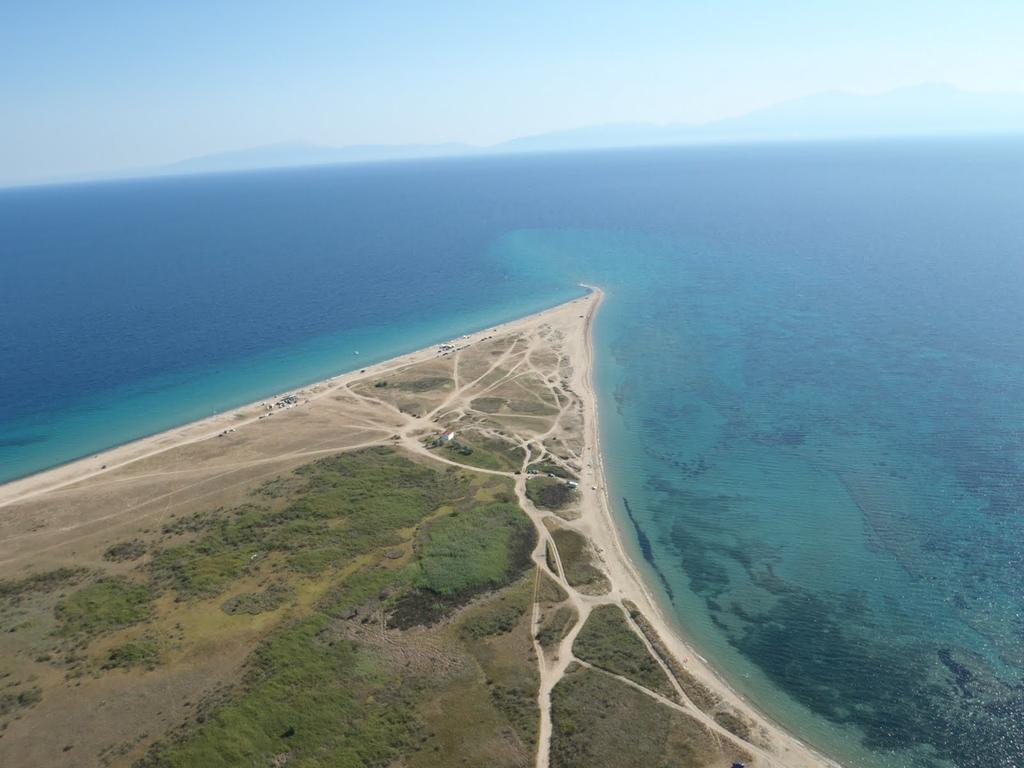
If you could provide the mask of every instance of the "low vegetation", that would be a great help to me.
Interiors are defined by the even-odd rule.
[[[510,575],[521,572],[526,566],[535,540],[535,532],[529,520],[514,503],[500,502],[476,506],[465,512],[456,511],[424,526],[416,542],[417,558],[416,585],[437,595],[469,597],[476,592],[496,587],[507,582]]]
[[[548,568],[552,574],[561,575],[558,565],[554,546],[551,541],[547,541],[545,545],[545,561]]]
[[[89,572],[83,568],[60,568],[16,579],[0,580],[0,606],[9,607],[15,604],[25,597],[35,593],[47,593],[80,582]]]
[[[475,410],[485,413],[498,413],[506,406],[508,402],[505,398],[495,397],[482,397],[471,400],[470,407]]]
[[[528,497],[538,508],[556,511],[564,508],[574,501],[577,495],[575,491],[569,487],[567,483],[559,479],[545,476],[541,477],[532,477],[526,481],[526,492]]]
[[[697,708],[713,717],[717,723],[730,732],[745,740],[752,739],[754,728],[749,719],[736,711],[686,669],[673,654],[669,652],[653,626],[631,601],[626,601],[625,606],[630,616],[675,678],[686,696]]]
[[[443,499],[458,493],[470,480],[457,472],[438,472],[401,457],[386,447],[322,459],[295,472],[299,481],[271,505],[244,505],[203,525],[198,539],[166,548],[155,555],[150,566],[154,581],[186,598],[204,597],[219,594],[231,583],[258,568],[261,560],[272,554],[280,554],[289,569],[313,577],[332,567],[345,564],[361,553],[398,542],[396,531],[411,526],[440,505]]]
[[[519,589],[505,591],[492,600],[483,605],[469,611],[461,623],[461,630],[466,637],[481,638],[505,634],[513,630],[527,613],[531,604],[532,591],[520,585]],[[531,585],[533,581],[527,580],[527,586]]]
[[[537,702],[539,679],[536,660],[530,640],[530,606],[533,594],[534,576],[530,573],[509,588],[500,591],[482,606],[470,610],[462,625],[466,648],[474,657],[484,675],[484,681],[494,708],[506,718],[530,753],[536,748],[539,713]],[[480,630],[483,626],[478,619],[484,616],[489,617],[487,635],[481,635]]]
[[[101,668],[106,669],[143,667],[152,670],[160,663],[160,644],[155,638],[145,637],[127,642],[112,649],[108,654]]]
[[[61,633],[65,635],[95,635],[135,624],[147,618],[151,611],[151,602],[154,596],[148,585],[136,583],[124,577],[104,577],[76,591],[57,604],[56,611]]]
[[[455,439],[441,443],[440,446],[445,452],[446,457],[468,466],[498,471],[511,472],[520,470],[526,455],[521,447],[500,438],[469,431],[458,435]]]
[[[402,754],[410,767],[462,763],[515,766],[527,762],[536,736],[536,671],[529,639],[529,606],[534,581],[527,565],[536,536],[528,518],[512,503],[510,481],[424,467],[391,450],[371,451],[324,459],[302,470],[306,487],[288,497],[282,510],[251,511],[205,530],[194,543],[174,546],[197,549],[200,563],[232,546],[261,543],[258,551],[280,553],[287,572],[305,573],[295,556],[319,550],[355,547],[366,563],[359,568],[321,571],[335,582],[306,616],[271,633],[250,660],[243,684],[226,701],[203,712],[200,720],[152,749],[140,766],[220,766],[246,764],[344,765],[388,765]],[[238,610],[261,607],[280,592],[272,587],[257,593],[244,593],[223,604]],[[412,559],[390,560],[386,554],[411,536]],[[461,712],[458,719],[433,714],[438,701],[448,701]],[[487,731],[478,741],[455,736],[476,727]],[[253,526],[263,535],[249,539]],[[462,615],[454,624],[442,620]]]
[[[590,545],[585,536],[576,531],[566,528],[554,527],[551,532],[563,568],[566,581],[572,586],[587,594],[603,594],[608,592],[610,585],[604,573],[594,564]]]
[[[416,393],[420,393],[443,389],[451,389],[453,382],[450,376],[422,376],[418,377],[401,378],[397,379],[391,383],[392,387],[406,391]],[[389,382],[384,382],[385,385]]]
[[[25,686],[10,685],[0,690],[0,737],[4,736],[3,732],[13,720],[20,718],[24,713],[42,700],[42,690],[37,686]]]
[[[139,558],[145,554],[147,550],[146,544],[137,538],[112,545],[104,552],[103,559],[113,562],[119,562],[135,560]]]
[[[568,596],[566,592],[561,585],[546,573],[541,572],[540,574],[536,598],[539,603],[555,604],[566,600]]]
[[[224,602],[221,607],[224,612],[230,614],[246,614],[255,615],[275,610],[291,600],[296,591],[285,583],[276,583],[259,592],[244,592],[233,597]]]
[[[575,656],[613,674],[620,675],[673,700],[677,694],[662,669],[650,654],[640,638],[630,627],[622,610],[616,605],[603,605],[594,608],[573,643],[573,652]]]
[[[548,613],[541,624],[537,634],[538,642],[546,649],[555,647],[563,640],[575,624],[578,619],[577,611],[571,605],[563,605]]]
[[[577,665],[569,670],[552,692],[552,721],[551,768],[649,768],[653,766],[684,766],[699,768],[751,761],[750,757],[740,748],[716,736],[700,723],[680,712],[661,705],[649,696],[601,672]]]

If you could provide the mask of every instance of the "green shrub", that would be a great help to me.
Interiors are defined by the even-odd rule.
[[[262,591],[241,593],[229,599],[222,604],[222,610],[229,614],[247,614],[254,615],[275,610],[289,600],[294,594],[294,590],[284,584],[275,584]]]
[[[154,668],[159,664],[160,656],[159,644],[154,638],[143,638],[128,642],[111,650],[106,660],[102,666],[103,669],[123,668],[127,669],[140,666],[150,669]]]
[[[586,538],[577,531],[565,528],[555,528],[551,533],[561,561],[566,581],[572,586],[589,593],[602,593],[608,590],[609,584],[603,572],[593,564],[589,544]]]
[[[531,590],[515,589],[503,593],[484,605],[471,611],[463,622],[461,629],[464,636],[478,638],[505,634],[513,630],[530,607]]]
[[[576,622],[578,616],[576,611],[573,607],[566,605],[559,607],[547,616],[539,630],[537,636],[538,642],[545,648],[550,648],[555,646],[563,640]]]
[[[131,625],[143,620],[150,615],[150,605],[153,595],[148,586],[135,583],[123,577],[106,577],[76,591],[57,604],[56,611],[63,635],[93,635]]]
[[[137,559],[145,554],[147,548],[144,542],[137,539],[133,539],[128,541],[120,542],[109,547],[103,554],[104,559],[115,562],[119,562]]]
[[[649,696],[599,671],[578,667],[569,669],[552,691],[552,719],[551,768],[664,768],[680,766],[727,766],[735,762],[750,762],[750,755],[729,741],[722,739],[691,717],[661,704]]]
[[[568,484],[558,479],[546,477],[533,477],[527,480],[526,487],[527,497],[539,508],[554,510],[562,509],[576,498],[576,492],[568,486]]]
[[[16,719],[20,711],[31,707],[42,700],[42,689],[36,686],[17,692],[8,690],[0,693],[0,735],[6,726],[9,716],[14,715]]]
[[[54,570],[44,572],[17,579],[0,580],[0,600],[11,603],[15,603],[28,594],[51,592],[57,589],[79,581],[89,572],[83,568],[59,568]]]
[[[535,531],[529,519],[516,505],[507,502],[475,506],[463,512],[455,512],[425,526],[417,543],[417,558],[420,570],[419,586],[440,595],[467,595],[505,585],[519,575],[527,565],[535,539]]]
[[[378,548],[397,543],[396,531],[413,526],[444,503],[463,496],[468,479],[457,470],[441,472],[414,462],[390,448],[382,447],[328,457],[298,468],[287,481],[273,484],[271,496],[285,500],[281,509],[248,504],[212,517],[201,516],[199,539],[162,550],[153,558],[150,568],[156,583],[176,590],[183,598],[216,595],[251,571],[254,564],[273,551],[286,554],[290,569],[312,576]]]
[[[519,470],[525,458],[525,453],[521,447],[502,439],[471,431],[461,434],[457,438],[443,444],[452,460],[470,466],[486,469],[509,472]]]

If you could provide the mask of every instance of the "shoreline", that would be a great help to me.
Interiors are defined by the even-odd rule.
[[[261,404],[275,401],[287,394],[294,394],[311,401],[324,396],[350,382],[364,376],[381,374],[412,363],[422,362],[435,356],[439,345],[455,340],[472,344],[489,334],[511,332],[588,295],[588,293],[531,314],[496,324],[483,326],[451,340],[440,341],[382,361],[315,380],[190,421],[156,432],[110,446],[100,451],[63,462],[41,470],[0,482],[0,508],[98,475],[179,446],[201,442],[220,433],[224,429],[237,428],[256,422],[266,411]]]
[[[590,540],[612,584],[611,598],[635,602],[659,636],[667,649],[696,679],[757,725],[765,748],[754,746],[758,764],[796,768],[835,768],[839,764],[806,745],[735,691],[721,674],[699,655],[661,604],[656,591],[625,547],[625,522],[618,520],[610,500],[600,436],[600,416],[594,380],[594,319],[606,294],[597,286],[583,285],[590,293],[533,314],[460,336],[453,343],[469,346],[495,333],[512,333],[560,312],[582,299],[588,305],[573,349],[577,356],[571,377],[584,409],[579,528]],[[241,430],[268,417],[266,405],[282,397],[282,393],[150,435],[0,485],[0,508],[73,485],[182,446],[203,442],[231,430]],[[438,343],[377,363],[324,379],[287,391],[298,398],[295,408],[336,393],[352,381],[381,375],[408,365],[434,359],[439,355]],[[701,715],[708,726],[715,723],[708,715]]]
[[[546,312],[588,295],[582,292],[548,304],[552,297],[543,301],[528,302],[529,310],[506,303],[499,306],[495,317],[484,317],[486,310],[474,310],[465,320],[465,325],[455,324],[436,334],[432,331],[416,342],[425,346],[414,347],[407,343],[394,344],[395,349],[387,351],[370,351],[367,362],[357,368],[322,366],[315,372],[309,371],[286,384],[280,381],[267,383],[267,387],[278,387],[274,389],[255,388],[242,398],[215,401],[199,412],[193,412],[182,421],[172,415],[162,419],[163,423],[129,437],[115,437],[111,442],[33,469],[19,470],[0,476],[0,490],[9,485],[151,438],[218,416],[249,407],[263,399],[277,398],[283,393],[308,389],[364,369],[370,369],[436,346],[448,340],[502,328]],[[244,359],[250,365],[265,366],[267,360],[279,350],[272,348],[252,353]],[[338,334],[331,332],[308,338],[289,348],[301,351]],[[206,376],[212,373],[217,378],[219,367],[215,366],[170,375]],[[357,366],[359,357],[347,357],[340,352],[331,359],[347,359]],[[145,379],[129,385],[145,385],[151,380]],[[370,326],[378,331],[387,329],[387,325]],[[360,341],[352,340],[356,346],[361,346]],[[583,284],[575,283],[573,287],[578,288]]]
[[[667,615],[655,591],[625,547],[624,534],[611,504],[601,445],[600,416],[594,379],[595,357],[593,326],[597,311],[604,299],[604,292],[596,286],[586,285],[597,297],[585,319],[583,351],[585,355],[578,390],[586,413],[584,435],[584,476],[591,474],[582,485],[582,522],[585,526],[613,585],[613,593],[638,605],[670,652],[700,681],[764,730],[768,739],[780,754],[759,756],[768,759],[768,763],[798,768],[817,766],[839,768],[840,764],[799,739],[736,691],[719,671],[713,668],[684,637],[681,631]]]

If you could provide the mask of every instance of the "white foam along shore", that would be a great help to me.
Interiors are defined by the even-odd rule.
[[[587,306],[575,338],[567,340],[570,354],[574,362],[573,385],[584,407],[583,479],[580,484],[582,516],[579,527],[590,537],[607,571],[614,596],[637,604],[671,653],[702,683],[757,724],[762,744],[754,747],[758,765],[803,768],[838,765],[799,741],[738,694],[692,649],[655,597],[655,593],[624,547],[622,530],[612,511],[601,455],[598,403],[593,384],[593,320],[605,294],[598,288],[586,285],[591,295],[525,317],[462,336],[453,344],[470,345],[490,336],[523,331],[569,309],[578,313],[581,301]],[[0,485],[0,508],[86,480],[175,448],[208,440],[229,430],[239,430],[268,416],[267,406],[284,396],[277,395],[102,451],[97,454]],[[402,367],[436,358],[438,351],[437,343],[402,356],[325,379],[292,391],[289,404],[300,407],[332,394],[352,380],[379,376]]]

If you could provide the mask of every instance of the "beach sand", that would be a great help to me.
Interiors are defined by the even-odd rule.
[[[459,354],[472,363],[474,350],[510,339],[505,352],[521,343],[530,374],[555,386],[556,372],[579,417],[566,406],[545,430],[522,427],[516,437],[527,454],[522,470],[547,440],[561,439],[580,471],[578,516],[558,523],[586,535],[612,586],[607,594],[586,594],[567,585],[561,566],[556,574],[581,618],[552,656],[539,649],[541,722],[537,766],[548,766],[552,727],[550,693],[573,661],[572,644],[591,609],[603,604],[635,604],[661,642],[661,657],[647,637],[644,643],[671,677],[665,654],[749,726],[750,736],[742,746],[755,765],[800,767],[837,765],[794,738],[739,695],[689,646],[663,609],[623,545],[622,527],[613,514],[602,464],[598,407],[593,382],[593,319],[605,295],[595,287],[588,296],[536,314],[452,341],[452,351],[434,346],[295,390],[295,404],[273,408],[279,397],[268,398],[0,486],[0,578],[10,578],[63,565],[100,563],[103,550],[112,542],[155,527],[182,513],[229,498],[232,489],[277,475],[319,456],[374,445],[396,445],[430,460],[453,462],[427,450],[422,437],[446,422],[466,418],[476,400],[505,381],[482,387],[490,370],[478,358],[480,376],[460,378]],[[444,398],[427,406],[383,400],[367,387],[382,377],[453,365],[455,386]],[[537,526],[540,538],[532,559],[544,570],[549,514],[535,507],[527,493],[527,473],[480,469],[514,478],[520,503]],[[672,677],[679,701],[660,701],[696,720],[724,740],[739,741],[708,712],[693,704],[676,678]],[[202,673],[227,680],[238,669],[236,663]],[[161,708],[157,722],[169,726],[177,716],[170,705]],[[557,363],[533,363],[543,359],[549,345],[560,350]],[[507,418],[507,424],[529,424],[521,414]]]

